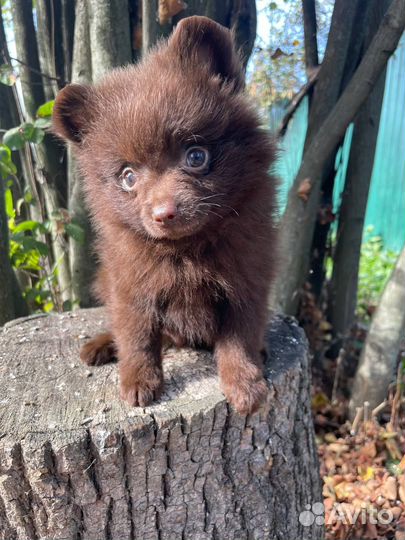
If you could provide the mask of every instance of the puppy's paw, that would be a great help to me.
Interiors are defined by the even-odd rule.
[[[248,380],[240,380],[229,383],[222,382],[222,388],[227,399],[240,415],[245,415],[250,414],[255,412],[266,403],[269,395],[269,388],[264,378],[250,381]]]
[[[160,367],[150,367],[141,369],[127,364],[124,369],[121,369],[120,378],[120,397],[130,405],[144,407],[150,404],[161,396],[163,388],[163,373]]]
[[[95,337],[82,346],[80,353],[81,361],[87,365],[94,366],[99,366],[116,360],[116,350],[113,339],[112,334],[108,333],[104,333]]]

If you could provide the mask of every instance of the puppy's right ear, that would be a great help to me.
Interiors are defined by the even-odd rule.
[[[92,115],[91,112],[93,108],[94,98],[94,91],[92,87],[78,84],[69,84],[62,89],[58,94],[55,101],[52,120],[53,126],[52,130],[55,134],[64,139],[80,145],[89,129]]]

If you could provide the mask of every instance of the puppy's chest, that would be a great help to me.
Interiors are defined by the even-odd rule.
[[[183,258],[171,264],[166,269],[171,278],[161,286],[157,299],[157,306],[159,317],[165,330],[170,334],[179,336],[191,343],[211,343],[220,323],[221,313],[227,300],[227,292],[228,285],[221,274],[213,265],[193,262]]]

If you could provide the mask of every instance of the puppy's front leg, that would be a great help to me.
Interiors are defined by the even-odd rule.
[[[163,378],[161,352],[162,339],[161,332],[152,316],[146,312],[134,311],[134,305],[124,305],[120,303],[113,311],[113,332],[118,351],[118,364],[120,379],[120,392],[121,398],[133,406],[146,406],[159,397],[163,388]]]
[[[263,348],[263,333],[260,325],[253,317],[250,321],[248,316],[240,311],[236,312],[229,310],[223,327],[215,345],[215,353],[220,379],[221,387],[227,399],[240,414],[248,414],[256,411],[266,400],[268,393],[268,387],[263,375],[263,362],[261,352]]]

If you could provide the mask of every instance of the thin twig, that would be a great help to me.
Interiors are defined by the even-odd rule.
[[[346,352],[344,348],[341,348],[338,355],[335,374],[333,385],[331,400],[332,404],[336,403],[337,399],[336,399],[339,381],[342,367],[344,358],[345,358]]]
[[[356,433],[363,414],[363,407],[356,407],[356,414],[354,418],[350,432],[351,435],[355,435]]]
[[[288,126],[288,124],[301,102],[302,100],[308,93],[314,85],[316,83],[320,69],[320,66],[314,69],[308,79],[308,80],[293,98],[289,106],[286,111],[277,131],[277,137],[283,136]]]
[[[402,362],[400,362],[398,368],[396,382],[396,390],[392,401],[390,421],[389,422],[389,426],[391,426],[392,431],[396,431],[398,426],[398,422],[399,412],[401,404],[402,384]]]
[[[370,415],[370,404],[367,400],[366,402],[365,400],[363,408],[364,410],[364,417],[363,419],[364,423],[369,421]]]
[[[47,79],[56,81],[63,85],[67,83],[64,81],[59,77],[54,77],[47,74],[30,66],[25,62],[22,61],[17,58],[13,57],[10,56],[10,60],[12,60],[24,66],[28,69],[34,73],[36,73]]]
[[[387,399],[386,401],[385,399],[384,401],[374,408],[371,413],[371,417],[375,417],[383,410],[384,410],[388,403]]]

